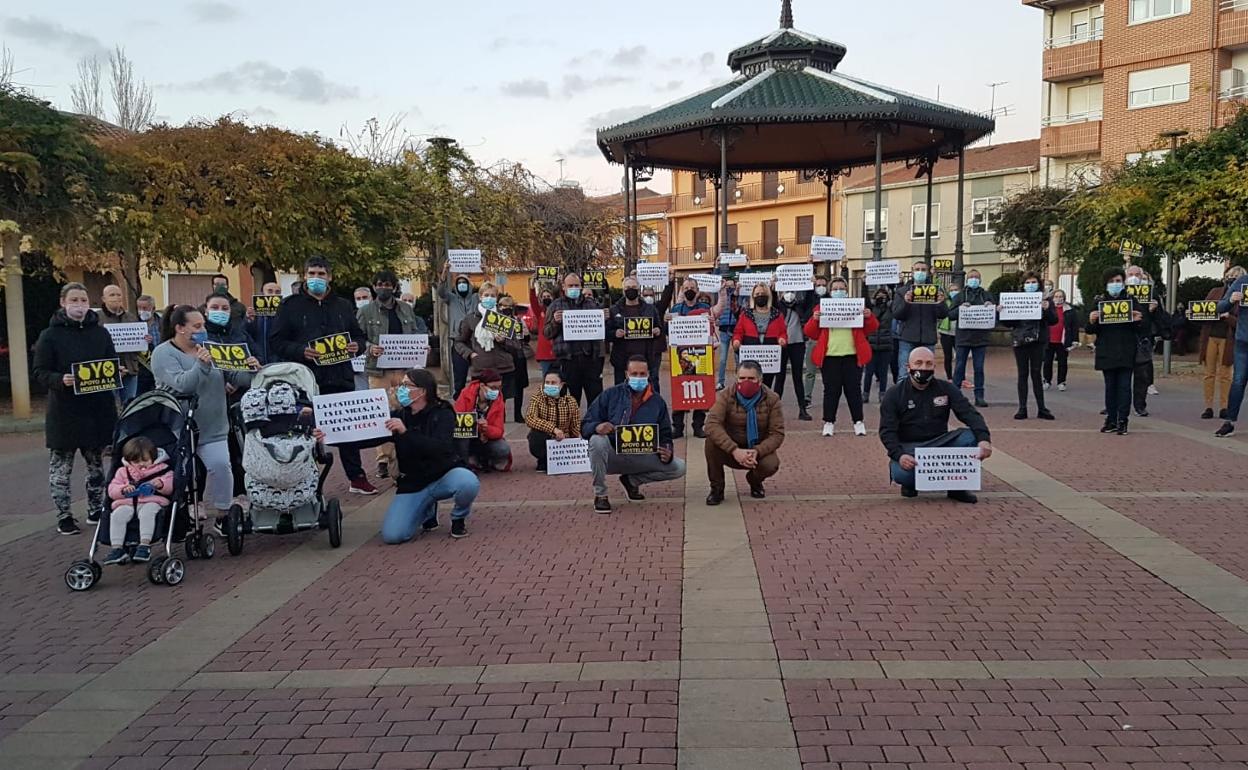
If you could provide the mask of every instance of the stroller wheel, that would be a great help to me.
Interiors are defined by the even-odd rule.
[[[102,566],[98,563],[94,561],[91,561],[90,564],[91,569],[97,582],[101,579],[102,575]]]
[[[184,563],[179,559],[175,557],[169,559],[163,564],[162,575],[165,584],[172,586],[179,585],[185,576],[185,570]]]
[[[187,533],[184,543],[184,550],[188,560],[196,560],[201,558],[200,545],[200,533],[194,530]]]
[[[228,512],[226,522],[227,549],[231,556],[239,556],[243,550],[243,519],[244,515],[240,505],[232,505]]]
[[[215,536],[210,532],[205,531],[201,536],[200,553],[202,559],[211,559],[215,553]]]
[[[160,556],[155,558],[149,563],[147,571],[147,577],[152,584],[159,585],[164,584],[163,567],[166,561],[166,557]]]
[[[342,528],[343,516],[340,504],[337,498],[331,498],[327,503],[324,514],[329,535],[329,541],[332,548],[337,548],[341,546],[342,540]]]
[[[66,571],[64,577],[66,584],[72,591],[79,592],[87,591],[95,585],[98,579],[93,563],[85,560],[80,560],[73,563]]]

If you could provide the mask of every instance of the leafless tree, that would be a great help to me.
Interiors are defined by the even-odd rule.
[[[394,165],[402,162],[408,152],[417,149],[417,140],[407,132],[403,125],[406,115],[401,113],[392,115],[384,124],[376,117],[368,119],[359,131],[353,132],[344,123],[339,133],[349,152],[381,165]]]
[[[78,82],[71,87],[71,100],[74,111],[80,114],[87,115],[100,119],[106,119],[103,86],[103,62],[95,55],[81,58],[77,64]]]
[[[16,65],[15,58],[11,50],[4,46],[0,46],[0,89],[10,88],[14,86],[14,77],[16,74]]]
[[[121,46],[116,46],[114,51],[110,56],[111,90],[115,111],[115,122],[124,129],[137,132],[143,130],[151,123],[155,113],[152,90],[147,83],[135,74],[133,62],[128,57]]]

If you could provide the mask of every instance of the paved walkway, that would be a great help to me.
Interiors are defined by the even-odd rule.
[[[60,573],[87,543],[50,534],[46,503],[0,517],[0,764],[5,770],[75,768],[680,768],[685,769],[961,767],[1095,768],[1248,767],[1248,536],[1243,525],[1246,440],[1213,440],[1193,378],[1169,379],[1128,438],[1098,434],[1100,382],[1086,367],[1075,370],[1070,392],[1049,394],[1058,422],[1014,422],[1012,361],[996,355],[991,366],[988,416],[998,451],[987,465],[980,505],[963,507],[936,496],[903,502],[886,480],[878,438],[818,437],[818,423],[791,422],[781,470],[762,501],[739,495],[745,476],[731,476],[724,505],[708,508],[701,441],[679,442],[693,460],[686,480],[649,487],[643,504],[618,499],[614,516],[594,516],[585,478],[537,476],[515,427],[516,473],[486,477],[470,539],[452,542],[443,531],[400,547],[382,547],[375,534],[389,497],[349,499],[344,547],[332,551],[322,533],[250,539],[244,556],[188,563],[188,580],[176,589],[150,586],[137,569],[106,569],[103,584],[84,596],[67,592]],[[0,462],[15,473],[36,459],[33,449]],[[43,481],[36,477],[13,490],[33,501]]]

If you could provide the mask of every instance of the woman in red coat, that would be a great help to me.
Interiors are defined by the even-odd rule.
[[[751,299],[752,307],[744,309],[740,314],[734,330],[732,345],[735,352],[743,345],[779,345],[782,351],[787,342],[787,327],[784,315],[776,306],[774,294],[766,285],[756,285],[752,291]],[[777,373],[763,374],[763,384],[769,388],[773,388]]]
[[[535,276],[530,286],[530,315],[534,324],[530,331],[536,340],[535,347],[535,357],[539,364],[543,377],[549,372],[556,359],[554,354],[552,341],[545,335],[544,326],[546,308],[552,304],[554,296],[548,285],[539,287],[539,282]]]
[[[872,352],[867,336],[879,330],[879,322],[869,309],[863,308],[863,328],[821,328],[820,313],[817,309],[804,328],[805,337],[816,340],[811,356],[812,363],[821,369],[823,386],[823,436],[833,436],[839,403],[843,391],[854,423],[854,435],[866,436],[866,427],[863,420],[862,379],[862,368],[871,360]],[[833,279],[829,286],[829,298],[848,298],[847,283],[840,277]]]

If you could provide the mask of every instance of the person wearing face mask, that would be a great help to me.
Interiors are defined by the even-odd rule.
[[[1058,321],[1050,299],[1041,299],[1041,318],[1033,320],[1008,320],[1001,323],[1010,328],[1017,371],[1018,410],[1015,416],[1016,420],[1028,419],[1028,381],[1030,381],[1037,407],[1037,417],[1044,420],[1054,420],[1054,416],[1045,406],[1042,372],[1042,362],[1049,338],[1049,328]],[[1027,272],[1022,279],[1024,292],[1035,294],[1041,292],[1041,281],[1035,272]]]
[[[203,309],[205,320],[204,328],[207,333],[207,341],[215,343],[247,345],[250,355],[262,366],[265,362],[256,355],[256,345],[246,330],[246,324],[231,324],[229,300],[221,294],[213,293],[205,298]],[[245,468],[242,461],[242,446],[234,431],[228,431],[227,436],[233,480],[233,491],[237,500],[246,494],[245,475]],[[250,383],[243,384],[238,380],[227,382],[225,386],[228,406],[239,402]]]
[[[834,437],[836,419],[842,392],[849,408],[856,436],[865,436],[867,432],[864,419],[861,385],[863,380],[862,369],[871,359],[872,353],[867,336],[877,331],[879,322],[871,309],[863,307],[864,324],[859,328],[823,328],[820,323],[820,311],[816,309],[804,330],[805,335],[817,341],[812,355],[820,365],[823,376],[823,428],[821,436]],[[830,282],[830,292],[837,297],[847,296],[847,283],[843,278],[837,277]]]
[[[960,388],[965,381],[968,359],[972,362],[974,369],[974,391],[975,406],[984,408],[988,405],[985,398],[986,381],[985,362],[986,352],[990,341],[992,329],[968,329],[958,326],[956,330],[956,361],[951,381]],[[956,320],[960,315],[961,308],[968,306],[995,306],[995,299],[992,294],[982,287],[982,277],[979,271],[972,269],[967,274],[965,287],[952,302],[949,312],[950,317]]]
[[[239,326],[245,323],[246,319],[247,307],[230,293],[229,278],[223,274],[219,273],[212,276],[213,293],[224,297],[230,302],[230,325]]]
[[[377,358],[385,352],[380,340],[382,335],[398,335],[429,334],[425,320],[417,316],[412,306],[397,299],[399,279],[392,270],[379,270],[372,278],[372,291],[377,299],[361,306],[357,303],[356,320],[365,335],[367,344],[365,363],[366,388],[384,389],[390,394],[391,408],[395,409],[394,390],[403,380],[407,372],[400,368],[380,369]],[[388,478],[395,461],[394,447],[392,443],[379,444],[376,455],[378,478]],[[357,297],[362,293],[357,289]]]
[[[1057,320],[1049,329],[1048,344],[1045,351],[1043,369],[1044,389],[1049,389],[1053,380],[1053,363],[1057,360],[1057,375],[1058,391],[1067,391],[1068,356],[1069,351],[1078,345],[1079,319],[1078,312],[1066,304],[1064,290],[1058,289],[1052,293],[1052,302]]]
[[[268,362],[274,359],[269,350],[268,339],[275,316],[260,316],[249,310],[245,328],[254,341],[257,347],[252,350],[260,361]],[[281,285],[276,282],[265,282],[259,293],[264,296],[273,296],[282,297]]]
[[[644,356],[649,363],[652,376],[651,384],[657,393],[661,391],[658,376],[663,348],[663,318],[654,305],[643,302],[640,286],[635,276],[628,276],[623,281],[623,298],[612,306],[606,325],[606,334],[611,346],[610,359],[614,372],[614,384],[619,385],[627,381],[627,367],[629,359],[635,355]],[[652,330],[647,338],[628,339],[628,327],[630,319],[647,319]]]
[[[32,365],[33,379],[48,391],[45,415],[45,444],[49,452],[49,489],[57,514],[57,532],[66,535],[78,534],[80,530],[72,512],[70,483],[76,454],[81,454],[86,465],[87,518],[94,523],[104,511],[105,474],[103,468],[103,451],[111,444],[117,416],[114,394],[109,391],[80,395],[74,395],[72,367],[77,363],[117,357],[111,337],[91,308],[87,290],[81,283],[67,283],[61,288],[59,308],[35,343]]]
[[[978,458],[984,460],[992,455],[990,431],[983,417],[971,404],[956,385],[936,378],[935,356],[929,348],[919,347],[912,350],[907,361],[908,376],[889,389],[881,403],[879,437],[888,454],[891,480],[901,486],[901,497],[912,498],[917,496],[915,471],[916,465],[915,451],[917,447],[969,448],[979,446]],[[958,502],[975,503],[978,497],[970,491],[948,491],[947,497]],[[949,421],[952,413],[967,427],[949,431]]]
[[[799,421],[812,421],[806,405],[807,397],[803,380],[806,347],[803,328],[818,305],[820,296],[814,290],[799,292],[785,292],[773,300],[784,320],[786,329],[785,342],[781,348],[781,369],[774,379],[774,391],[782,399],[784,395],[787,371],[791,370],[795,395],[799,409]],[[769,382],[768,387],[773,387]]]
[[[943,364],[947,379],[960,385],[960,381],[954,381],[954,368],[957,328],[956,316],[950,314],[958,304],[962,292],[956,283],[950,283],[947,289],[947,295],[944,303],[947,315],[937,323],[938,338],[941,346]]]
[[[521,350],[521,340],[487,330],[485,326],[485,317],[488,312],[495,311],[502,314],[499,304],[500,290],[493,284],[485,281],[478,290],[479,306],[462,321],[455,342],[455,351],[469,361],[469,375],[475,379],[483,371],[490,370],[501,376],[503,383],[502,393],[504,399],[510,394],[515,372],[515,354]]]
[[[455,402],[455,411],[459,413],[471,413],[476,415],[477,439],[460,439],[461,455],[467,459],[469,466],[481,472],[510,471],[512,464],[512,454],[505,437],[505,420],[506,412],[502,374],[490,369],[484,369],[476,374],[467,384]]]
[[[147,325],[148,329],[147,340],[147,350],[138,354],[138,382],[137,393],[141,395],[154,389],[155,381],[150,368],[150,356],[160,338],[160,327],[161,321],[160,314],[156,311],[154,298],[150,295],[139,295],[136,301],[136,309],[139,320]]]
[[[627,382],[607,389],[591,403],[582,422],[582,438],[589,440],[589,452],[593,476],[594,510],[600,514],[610,514],[613,510],[607,493],[606,478],[607,474],[620,474],[620,480],[629,500],[638,501],[646,499],[640,487],[647,483],[679,479],[685,475],[685,462],[674,456],[672,426],[666,401],[650,387],[649,364],[643,356],[636,356],[629,361]],[[648,424],[658,426],[658,450],[655,454],[637,455],[620,455],[615,450],[614,432],[618,426]]]
[[[478,292],[473,289],[469,276],[458,273],[448,282],[449,262],[443,265],[441,280],[434,285],[438,295],[447,306],[447,320],[452,340],[458,333],[465,318],[476,310],[479,304]],[[453,373],[453,397],[457,397],[464,387],[469,373],[470,361],[454,348],[451,353]]]
[[[726,303],[719,315],[717,323],[719,336],[720,349],[724,352],[728,350],[734,335],[738,315],[741,311],[736,282],[735,280],[724,278],[723,285],[726,295]],[[729,355],[720,355],[716,370],[716,389],[721,391],[724,387]],[[656,372],[657,367],[652,363],[651,368],[652,372]]]
[[[1233,435],[1241,408],[1248,379],[1248,323],[1236,323],[1234,332],[1233,375],[1227,410],[1227,415],[1223,424],[1215,433],[1216,437],[1224,438]],[[1218,302],[1217,309],[1221,316],[1238,318],[1243,314],[1245,292],[1248,291],[1248,276],[1241,274],[1228,286],[1223,298]]]
[[[805,398],[802,405],[805,410],[809,410],[818,369],[812,361],[811,357],[815,341],[811,339],[805,339],[803,353],[803,391]],[[828,295],[828,278],[823,275],[816,275],[814,279],[814,296],[813,301],[809,303],[809,311],[802,319],[803,329],[813,311],[819,306],[819,300]]]
[[[891,363],[895,363],[894,339],[891,328],[893,319],[889,294],[886,286],[876,287],[868,307],[878,322],[878,328],[866,336],[872,352],[871,361],[864,367],[862,389],[863,404],[869,403],[873,377],[878,381],[879,400],[882,400],[888,386]]]
[[[562,319],[564,311],[602,310],[601,306],[592,298],[585,296],[580,275],[575,272],[570,272],[564,277],[562,295],[547,308],[545,318],[545,333],[552,342],[552,347],[565,381],[568,392],[579,404],[583,395],[588,406],[603,391],[602,374],[605,356],[605,340],[564,340]]]
[[[535,356],[543,376],[555,365],[555,358],[552,340],[546,335],[545,324],[547,310],[554,303],[554,293],[550,287],[539,282],[535,277],[529,285],[530,312],[533,323],[532,332],[536,340],[534,350]]]
[[[322,395],[351,392],[355,390],[354,370],[350,360],[335,364],[317,365],[320,354],[312,344],[316,340],[331,335],[345,335],[348,339],[347,351],[353,358],[366,348],[367,339],[357,320],[357,309],[352,301],[333,294],[330,289],[332,275],[329,260],[316,256],[305,261],[302,292],[283,299],[270,328],[269,341],[269,354],[272,360],[282,360],[304,364],[313,372]],[[339,444],[338,451],[343,470],[350,482],[349,494],[374,495],[378,492],[369,481],[362,464],[358,447],[354,444]]]
[[[758,285],[752,288],[750,306],[742,311],[736,325],[731,344],[735,353],[742,345],[772,345],[779,346],[782,352],[782,372],[784,363],[783,352],[788,341],[788,331],[783,311],[775,306],[773,291],[767,285]],[[773,373],[762,375],[762,383],[772,390],[778,375]]]
[[[1200,323],[1200,338],[1199,347],[1200,359],[1204,365],[1203,388],[1205,407],[1201,419],[1214,419],[1215,391],[1221,392],[1219,419],[1226,420],[1228,415],[1234,356],[1234,341],[1236,336],[1238,312],[1220,313],[1220,320]],[[1222,284],[1211,289],[1205,299],[1211,301],[1220,301],[1225,298],[1234,284],[1246,274],[1245,268],[1236,265],[1227,270]]]
[[[106,327],[112,325],[137,323],[140,319],[126,308],[124,294],[121,288],[115,285],[107,285],[102,292],[102,305],[99,316],[99,323]],[[137,353],[121,353],[119,357],[123,369],[122,388],[118,393],[123,408],[134,399],[138,391],[139,358]]]
[[[1138,336],[1144,324],[1143,312],[1133,306],[1131,323],[1102,324],[1098,308],[1101,301],[1126,299],[1125,284],[1125,273],[1121,267],[1111,267],[1103,273],[1107,293],[1094,298],[1085,331],[1096,336],[1095,353],[1095,369],[1102,372],[1105,386],[1105,421],[1100,432],[1127,435],[1132,392],[1131,383],[1136,358]]]
[[[1161,304],[1157,286],[1153,285],[1152,295],[1148,303],[1136,303],[1144,318],[1137,342],[1137,350],[1133,380],[1133,404],[1138,417],[1148,417],[1147,396],[1160,394],[1154,384],[1155,377],[1153,353],[1158,338],[1168,339],[1172,332],[1172,319]],[[1152,284],[1150,277],[1137,264],[1126,268],[1126,286],[1131,287]]]
[[[739,364],[735,383],[718,392],[715,405],[709,410],[706,425],[707,436],[705,452],[710,490],[706,499],[706,505],[715,506],[723,502],[725,486],[725,466],[746,471],[751,498],[765,499],[764,481],[776,474],[780,467],[779,449],[785,438],[784,419],[780,396],[763,384],[761,366],[757,361],[745,360]]]
[[[568,438],[579,438],[581,433],[581,415],[578,403],[564,391],[563,378],[557,367],[552,367],[544,376],[542,389],[530,399],[525,421],[529,428],[528,443],[530,453],[537,462],[537,471],[543,472],[547,471],[547,441],[562,441]]]
[[[523,337],[515,340],[516,346],[511,352],[513,364],[513,370],[510,376],[504,376],[504,396],[512,403],[514,423],[524,423],[523,412],[524,394],[530,384],[528,370],[526,349],[530,336],[529,328],[523,319],[519,319]],[[516,307],[514,298],[508,294],[502,294],[498,301],[498,312],[505,316],[516,318]]]
[[[709,295],[698,292],[697,283],[691,278],[685,278],[682,283],[677,303],[673,304],[665,315],[665,322],[674,316],[707,316],[708,320],[718,318],[728,303],[727,291],[722,287],[717,301],[713,301]],[[697,438],[705,438],[704,426],[706,410],[694,410],[692,420],[693,435]],[[673,438],[683,438],[685,431],[685,411],[672,411]],[[718,346],[719,340],[712,328],[711,338],[713,346]],[[726,356],[730,353],[722,348],[717,353],[721,356]]]
[[[912,265],[912,281],[900,287],[895,294],[892,307],[894,318],[899,327],[895,334],[899,368],[904,368],[912,349],[919,346],[934,348],[938,340],[937,323],[948,315],[944,291],[939,291],[935,303],[914,303],[913,286],[929,284],[930,278],[927,264],[921,260]]]

